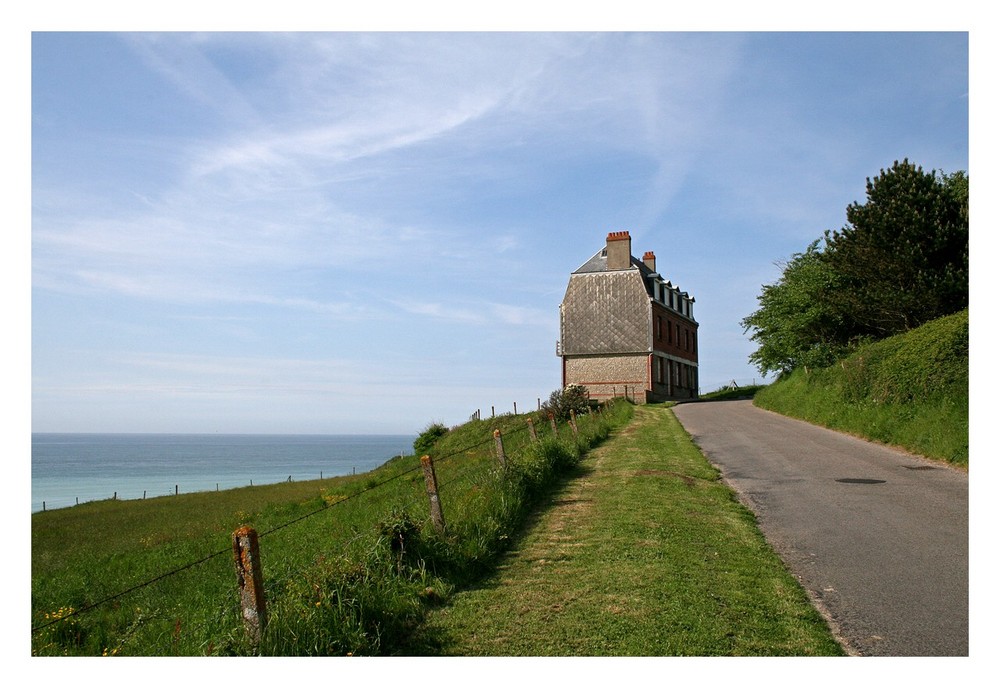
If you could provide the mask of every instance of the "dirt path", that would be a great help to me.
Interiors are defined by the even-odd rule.
[[[638,407],[633,423],[586,457],[577,473],[557,490],[548,506],[535,514],[494,573],[478,587],[454,595],[449,605],[433,613],[416,635],[412,654],[483,656],[613,656],[839,654],[840,649],[802,591],[761,538],[748,511],[738,504],[666,407]]]

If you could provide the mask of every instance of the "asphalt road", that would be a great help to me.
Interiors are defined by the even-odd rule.
[[[969,652],[968,625],[968,473],[918,457],[756,408],[748,401],[685,403],[673,408],[678,418],[702,450],[758,518],[762,532],[831,623],[831,627],[852,654],[867,656],[967,656]]]

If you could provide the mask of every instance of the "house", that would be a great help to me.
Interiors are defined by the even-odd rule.
[[[563,387],[572,384],[584,385],[595,400],[625,395],[639,403],[695,398],[698,394],[698,324],[693,315],[694,298],[657,274],[655,253],[647,251],[641,261],[631,255],[631,238],[627,230],[607,234],[606,245],[572,273],[560,309],[560,340],[557,344],[557,355],[561,357]]]

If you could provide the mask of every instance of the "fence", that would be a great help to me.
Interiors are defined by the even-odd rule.
[[[390,550],[401,581],[391,585],[410,585],[414,576],[426,582],[434,579],[431,573],[402,565],[420,540],[412,530],[414,523],[429,534],[425,540],[463,552],[480,547],[471,559],[490,553],[490,547],[473,541],[511,504],[507,486],[540,470],[527,462],[545,442],[582,449],[605,432],[609,423],[597,413],[559,422],[540,413],[473,421],[463,426],[465,434],[436,455],[399,457],[372,473],[344,479],[314,507],[303,505],[293,517],[280,519],[281,509],[231,532],[229,543],[157,575],[134,576],[127,586],[108,560],[97,564],[103,574],[73,590],[33,583],[32,654],[239,654],[258,651],[267,627],[276,625],[267,652],[298,655],[304,651],[279,638],[300,613],[332,614],[334,609],[349,619],[356,601],[343,591],[374,551]],[[163,547],[146,559],[167,560],[185,550]],[[492,536],[497,542],[509,536],[512,522],[498,523]],[[339,640],[326,649],[352,646],[349,640]],[[135,556],[122,563],[123,568],[135,567]],[[269,609],[272,599],[277,601],[277,610]]]
[[[197,492],[220,491],[273,484],[280,482],[288,482],[339,477],[357,474],[357,466],[352,466],[349,474],[321,470],[313,476],[304,476],[300,473],[281,478],[272,477],[261,480],[259,476],[256,482],[252,478],[240,481],[230,479],[225,482],[190,477],[183,483],[174,483],[169,490],[155,490],[141,489],[141,498],[139,488],[132,488],[133,497],[123,496],[122,500],[145,500]],[[108,500],[119,501],[119,490],[112,491],[109,498],[106,491],[95,488],[81,491],[86,495],[82,501],[78,496],[70,497],[63,496],[36,501],[32,498],[32,513]],[[130,490],[122,489],[122,495],[128,495]],[[358,462],[362,464],[362,473],[366,466],[363,460]],[[140,483],[135,478],[129,482]]]

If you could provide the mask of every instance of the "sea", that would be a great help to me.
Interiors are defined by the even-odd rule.
[[[31,484],[31,512],[68,507],[94,500],[150,498],[160,496],[276,483],[291,480],[310,480],[368,472],[400,454],[412,454],[413,435],[275,435],[253,434],[100,434],[32,433]]]

